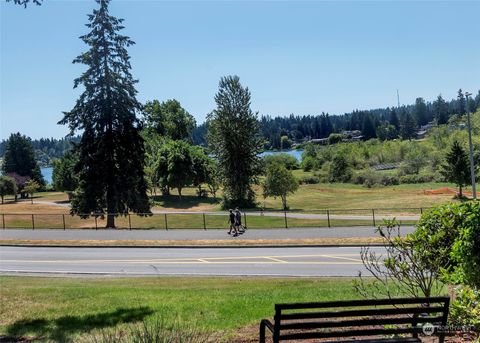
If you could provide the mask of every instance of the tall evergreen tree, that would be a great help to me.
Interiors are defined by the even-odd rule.
[[[393,125],[398,131],[400,128],[400,122],[397,114],[395,110],[396,109],[392,109],[391,113],[390,111],[389,120],[390,124]]]
[[[224,184],[225,206],[231,206],[250,207],[255,205],[255,195],[252,185],[259,173],[259,159],[258,154],[262,145],[259,135],[259,124],[256,116],[250,108],[250,91],[242,86],[238,76],[221,77],[218,92],[215,96],[217,107],[208,117],[208,143],[214,155],[218,158],[221,174]]]
[[[466,100],[464,95],[462,89],[459,89],[457,99],[457,111],[459,115],[464,115],[466,112]]]
[[[412,115],[408,112],[404,112],[402,119],[400,131],[401,138],[410,140],[415,137],[416,133],[416,124],[414,119]]]
[[[39,167],[36,161],[33,147],[30,139],[20,133],[10,134],[9,138],[6,142],[6,148],[3,162],[2,169],[5,174],[10,173],[15,173],[21,176],[33,179],[41,185],[45,185],[45,182],[43,178]]]
[[[135,114],[141,109],[141,105],[136,99],[135,81],[130,72],[130,59],[126,48],[135,43],[129,37],[118,34],[123,28],[123,20],[110,16],[108,10],[109,0],[96,0],[100,7],[91,14],[87,26],[91,31],[80,38],[91,48],[79,56],[72,62],[85,64],[89,69],[74,81],[75,88],[82,84],[85,89],[70,112],[65,112],[60,124],[68,124],[72,134],[79,129],[83,132],[78,147],[79,160],[75,168],[78,174],[79,182],[78,192],[72,202],[72,214],[79,214],[86,218],[90,215],[107,214],[107,227],[115,228],[114,214],[126,214],[130,211],[137,213],[149,213],[149,202],[146,193],[147,185],[144,179],[144,146],[140,131],[140,124]]]
[[[448,122],[449,116],[448,109],[448,105],[441,95],[437,96],[437,100],[433,102],[433,109],[435,117],[436,120],[438,125],[445,124]]]
[[[367,140],[372,138],[376,138],[376,133],[375,126],[373,120],[369,114],[365,114],[363,119],[362,128],[362,133],[365,139]]]
[[[424,125],[429,122],[428,121],[428,110],[424,99],[420,97],[416,99],[414,111],[415,119],[416,122],[419,126]]]
[[[448,182],[452,182],[456,184],[459,188],[459,197],[463,197],[462,188],[469,183],[470,171],[470,165],[469,160],[467,154],[458,141],[454,141],[450,150],[446,156],[446,163],[442,167],[442,173],[445,178]]]

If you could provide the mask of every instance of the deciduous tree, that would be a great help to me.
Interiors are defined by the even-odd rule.
[[[12,195],[16,196],[17,191],[17,187],[15,182],[13,178],[6,176],[0,176],[0,192],[1,202],[3,205],[4,201],[4,197],[7,195]]]
[[[72,193],[78,186],[78,179],[77,174],[75,170],[75,166],[78,162],[78,155],[72,151],[68,151],[61,159],[54,160],[52,179],[53,181],[53,186],[57,191],[67,192],[70,201],[72,197]]]
[[[6,148],[3,162],[2,169],[5,174],[10,173],[15,173],[19,175],[33,179],[42,186],[46,183],[45,182],[41,174],[40,169],[36,161],[33,147],[29,138],[19,133],[15,133],[10,135],[10,136],[6,143]]]
[[[284,210],[288,209],[287,204],[287,196],[297,191],[299,186],[298,182],[291,172],[283,165],[279,163],[273,163],[268,166],[267,169],[266,177],[263,183],[263,197],[280,197],[282,201],[282,205]]]
[[[33,199],[34,193],[38,191],[40,187],[40,185],[34,180],[29,180],[25,185],[23,189],[23,192],[27,193],[30,197],[32,205],[33,203]]]
[[[192,132],[196,125],[194,117],[187,112],[180,104],[177,100],[173,99],[160,103],[157,99],[146,103],[144,109],[144,113],[147,130],[150,130],[161,136],[165,136],[173,140],[181,140],[179,139],[190,141],[192,140]]]

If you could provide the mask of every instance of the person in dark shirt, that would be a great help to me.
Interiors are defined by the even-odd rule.
[[[234,236],[237,236],[238,234],[235,224],[235,214],[231,208],[229,211],[229,220],[230,228],[228,234],[231,234],[233,229],[234,232]]]
[[[238,207],[235,210],[235,225],[238,231],[243,232],[245,231],[245,227],[242,224],[242,215]]]

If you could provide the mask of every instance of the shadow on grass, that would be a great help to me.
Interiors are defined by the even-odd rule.
[[[11,337],[20,337],[28,335],[33,335],[58,342],[70,342],[75,334],[88,332],[94,329],[98,329],[115,326],[122,323],[129,323],[138,322],[155,312],[148,307],[140,307],[136,308],[121,308],[114,311],[92,314],[81,316],[72,316],[68,315],[55,319],[42,319],[20,320],[6,327],[6,334]],[[22,340],[13,340],[13,342],[22,342]],[[1,338],[6,339],[7,337]]]
[[[152,200],[164,207],[183,209],[187,209],[202,204],[217,204],[219,200],[211,197],[200,197],[193,195],[182,195],[181,201],[178,195],[171,194],[173,195],[152,196]]]

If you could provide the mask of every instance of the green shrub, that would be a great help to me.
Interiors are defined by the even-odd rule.
[[[456,206],[456,215],[461,218],[459,229],[459,235],[453,244],[451,256],[453,260],[457,265],[455,269],[454,278],[455,281],[475,287],[480,288],[480,201],[469,201]]]
[[[460,286],[455,288],[455,297],[450,306],[450,320],[453,325],[471,328],[477,331],[480,331],[480,291],[470,287]]]
[[[312,176],[308,176],[300,179],[299,182],[301,184],[316,184],[320,183],[320,179],[318,177]]]
[[[329,174],[329,182],[349,182],[353,175],[351,167],[348,160],[344,154],[338,154],[335,155],[331,163]]]
[[[310,156],[305,156],[307,157],[304,157],[301,163],[301,166],[304,171],[309,171],[318,169],[318,165],[319,165],[318,161],[314,158]]]
[[[409,236],[413,241],[427,243],[428,248],[424,255],[426,259],[432,263],[440,262],[442,266],[444,279],[448,282],[460,284],[466,284],[476,288],[480,287],[480,236],[480,202],[475,201],[463,202],[465,203],[443,205],[429,211],[424,214],[418,224],[416,231]]]
[[[435,180],[435,174],[424,173],[422,174],[415,174],[403,175],[399,177],[399,182],[402,184],[416,184],[420,183],[431,182]]]
[[[291,170],[298,169],[299,165],[297,160],[294,156],[284,153],[279,153],[281,154],[269,155],[268,155],[263,158],[265,163],[265,165],[268,169],[268,166],[274,163],[278,163],[284,165],[287,169]]]

